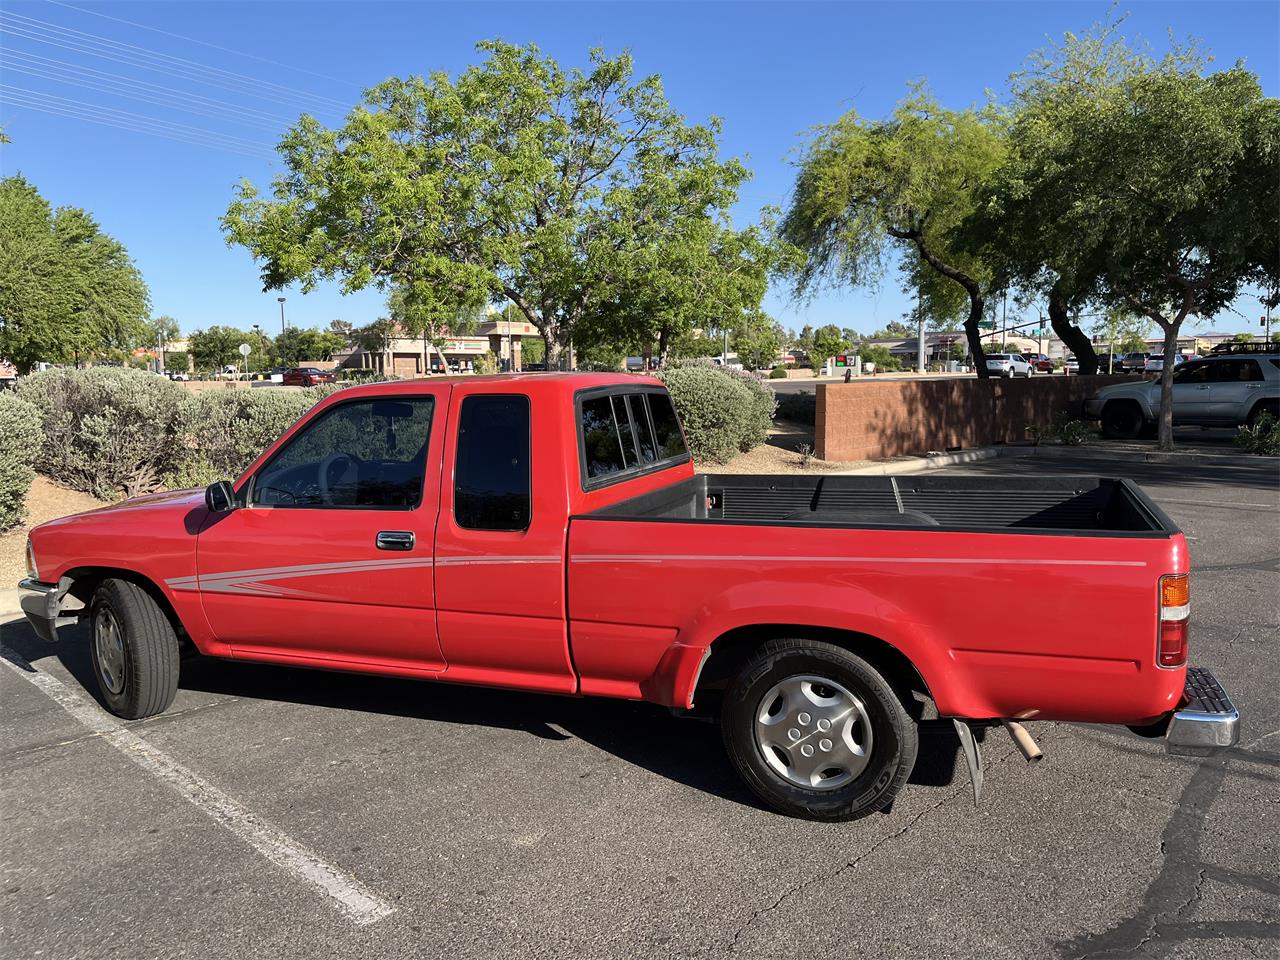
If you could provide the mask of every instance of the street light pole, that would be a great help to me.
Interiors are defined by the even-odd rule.
[[[285,308],[284,306],[286,298],[282,296],[277,298],[278,302],[280,305],[280,310],[282,329],[282,333],[286,331],[285,312]]]
[[[920,289],[918,285],[916,306],[917,322],[917,374],[925,374],[925,323],[921,300]]]

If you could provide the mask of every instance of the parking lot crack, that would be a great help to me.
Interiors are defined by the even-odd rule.
[[[917,814],[896,830],[880,838],[832,872],[794,884],[767,906],[757,910],[735,931],[728,949],[729,954],[736,953],[741,939],[763,918],[776,911],[793,896],[816,884],[823,884],[836,879],[862,862],[884,846],[905,835],[924,819],[959,796],[971,792],[968,783],[950,792]],[[1017,752],[1012,750],[989,763],[988,770],[1004,762]]]

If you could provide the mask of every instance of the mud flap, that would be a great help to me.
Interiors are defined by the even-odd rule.
[[[980,746],[975,739],[969,726],[964,720],[952,718],[953,724],[961,745],[968,769],[973,792],[974,806],[978,807],[984,781],[984,772],[983,761]]]

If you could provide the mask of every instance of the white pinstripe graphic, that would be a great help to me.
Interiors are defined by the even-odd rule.
[[[957,564],[974,565],[983,564],[1057,566],[1147,567],[1145,561],[1116,561],[1079,559],[981,558],[892,557],[827,555],[819,556],[777,555],[686,555],[591,555],[571,557],[569,562],[586,564],[599,563],[651,563],[675,561],[716,562],[795,562],[894,564]]]

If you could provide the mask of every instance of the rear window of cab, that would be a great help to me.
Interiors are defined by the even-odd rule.
[[[622,386],[580,392],[576,397],[581,485],[585,491],[689,461],[689,454],[669,395],[660,388],[634,388]]]

